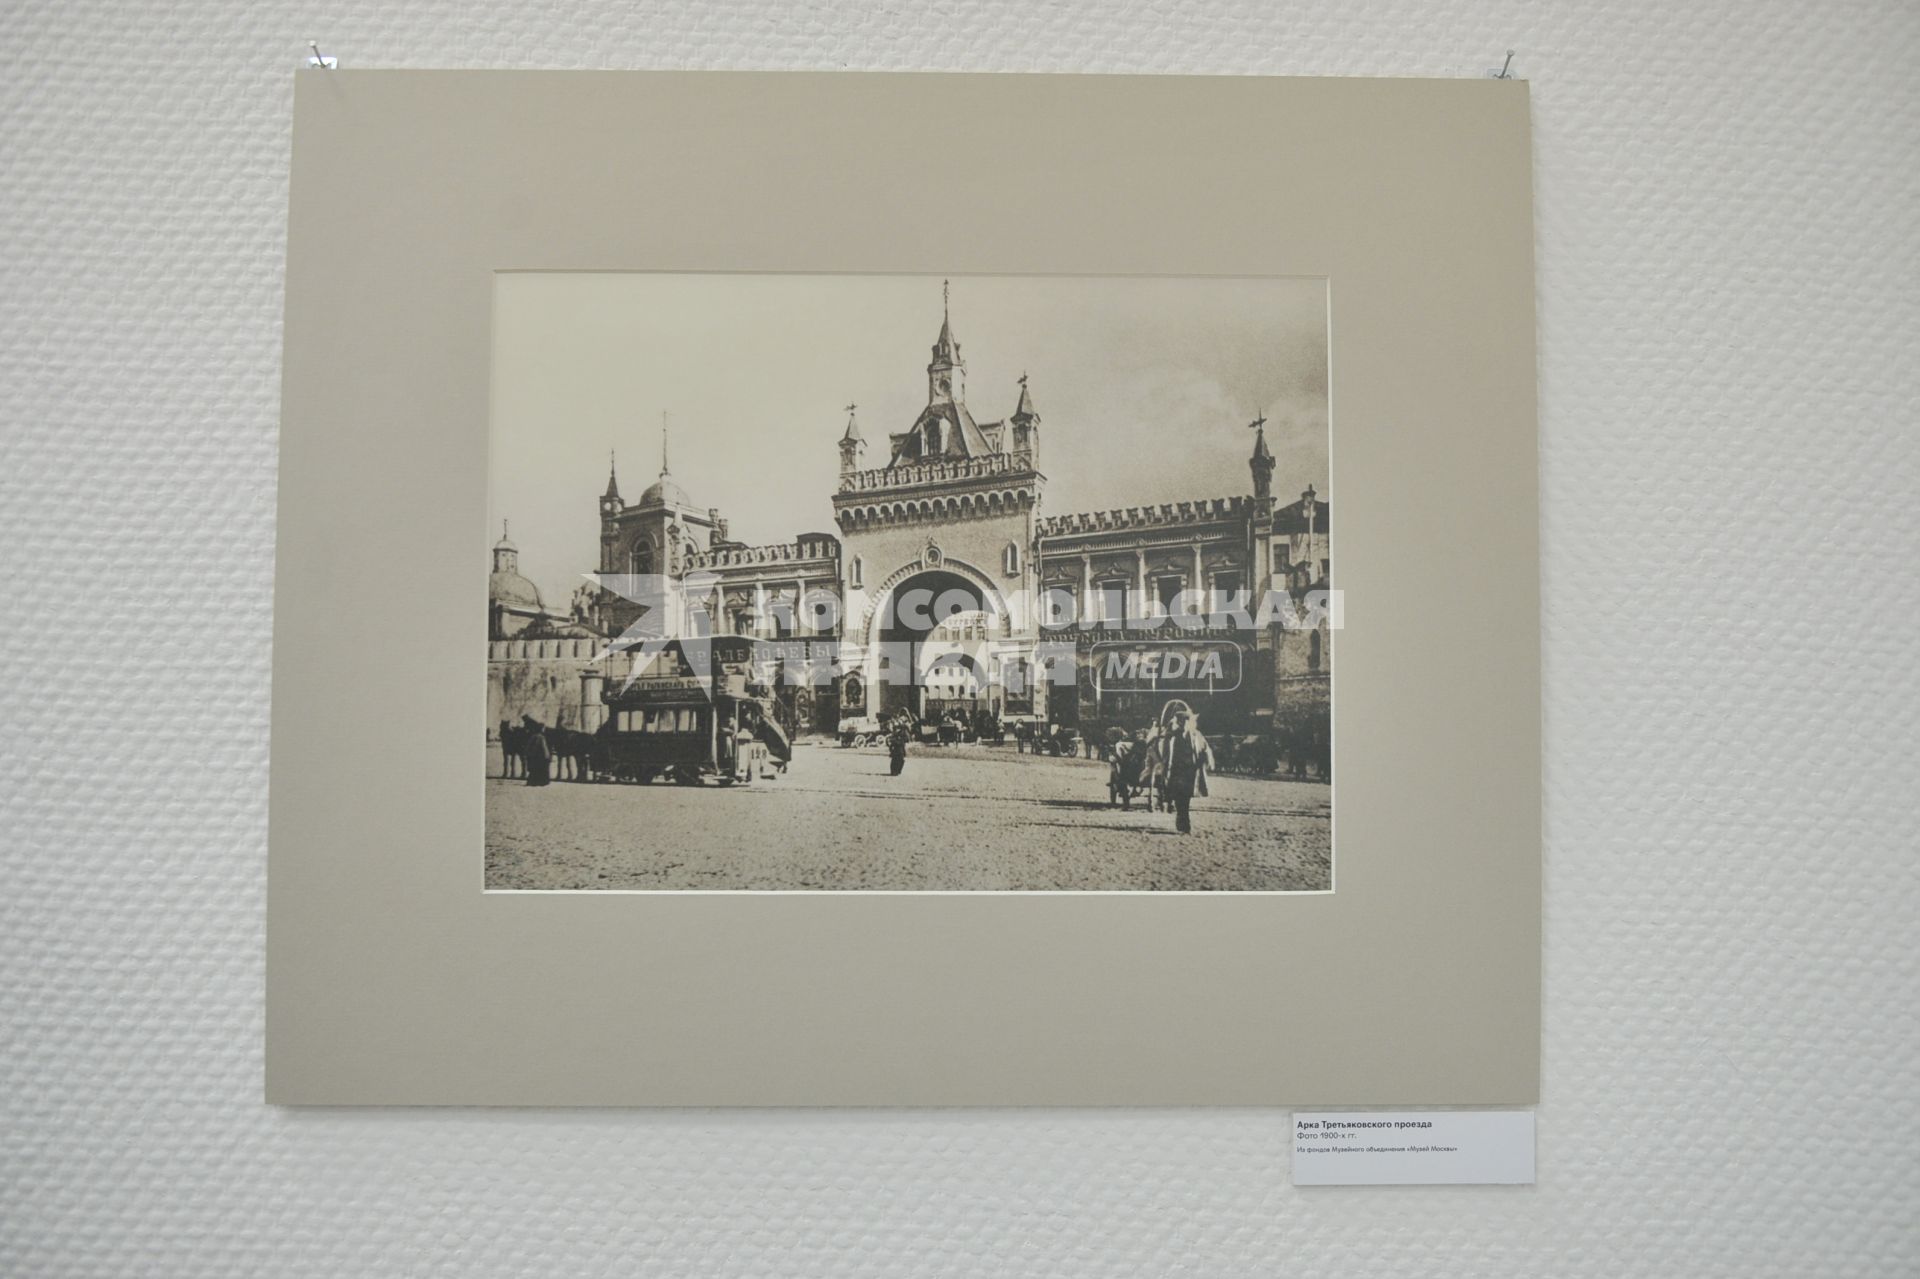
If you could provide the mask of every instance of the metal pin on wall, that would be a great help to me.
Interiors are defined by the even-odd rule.
[[[323,55],[319,49],[316,41],[309,41],[310,56],[306,60],[307,68],[332,70],[337,68],[338,60],[335,56]]]
[[[1500,68],[1496,69],[1489,68],[1486,73],[1489,78],[1504,79],[1514,78],[1510,70],[1515,53],[1513,49],[1506,50],[1505,60]]]

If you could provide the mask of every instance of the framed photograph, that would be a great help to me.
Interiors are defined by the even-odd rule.
[[[289,237],[270,837],[267,1099],[286,1104],[1475,1104],[1534,1100],[1539,1036],[1538,606],[1529,142],[1525,83],[950,75],[330,72],[299,77]]]
[[[496,275],[490,503],[499,530],[488,569],[486,887],[509,890],[872,891],[1330,891],[1332,887],[1332,660],[1338,597],[1330,586],[1326,279],[512,272]],[[808,430],[795,404],[821,407]],[[965,317],[984,331],[962,344]]]

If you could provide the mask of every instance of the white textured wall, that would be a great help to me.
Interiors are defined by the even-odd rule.
[[[1916,1133],[1916,563],[1920,12],[1909,0],[1837,4],[1372,0],[1306,11],[1269,3],[716,3],[101,4],[9,2],[0,13],[0,712],[0,1274],[25,1276],[720,1275],[1819,1275],[1915,1274]],[[1546,663],[1546,1068],[1537,1190],[1291,1190],[1282,1113],[285,1113],[260,1106],[261,966],[277,373],[291,76],[310,34],[353,67],[831,67],[1456,75],[1477,73],[1512,44],[1534,86],[1538,195]]]

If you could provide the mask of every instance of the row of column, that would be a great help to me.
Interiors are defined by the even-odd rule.
[[[1201,543],[1191,542],[1191,573],[1188,580],[1189,590],[1201,590],[1205,587]],[[1080,598],[1084,609],[1090,609],[1094,595],[1090,552],[1082,552],[1080,557],[1082,570],[1082,586]],[[1138,598],[1144,601],[1149,597],[1145,548],[1136,548],[1136,577],[1135,588]],[[1106,620],[1090,617],[1086,620]]]

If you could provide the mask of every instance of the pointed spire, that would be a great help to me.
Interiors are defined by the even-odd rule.
[[[950,281],[943,280],[943,320],[941,329],[933,349],[934,363],[950,365],[957,364],[959,359],[959,346],[953,335],[950,322]]]
[[[509,532],[509,522],[503,518],[502,525],[502,536],[495,549],[505,549],[509,550],[516,549],[510,539]]]
[[[1024,371],[1018,381],[1020,387],[1019,400],[1013,415],[1016,418],[1037,418],[1038,414],[1034,408],[1028,386],[1028,376]]]
[[[1273,456],[1264,437],[1264,427],[1266,420],[1263,413],[1257,415],[1253,422],[1249,423],[1249,427],[1257,432],[1252,455],[1252,459],[1256,461],[1273,461]]]
[[[609,457],[610,461],[609,479],[607,487],[603,496],[608,499],[618,500],[620,496],[617,483],[617,470],[614,451],[610,449]]]
[[[845,430],[841,439],[843,443],[863,441],[863,437],[858,427],[856,414],[857,404],[849,403],[846,407],[849,417]]]
[[[669,475],[668,453],[669,413],[663,409],[662,416],[661,467],[660,474],[663,478]]]

